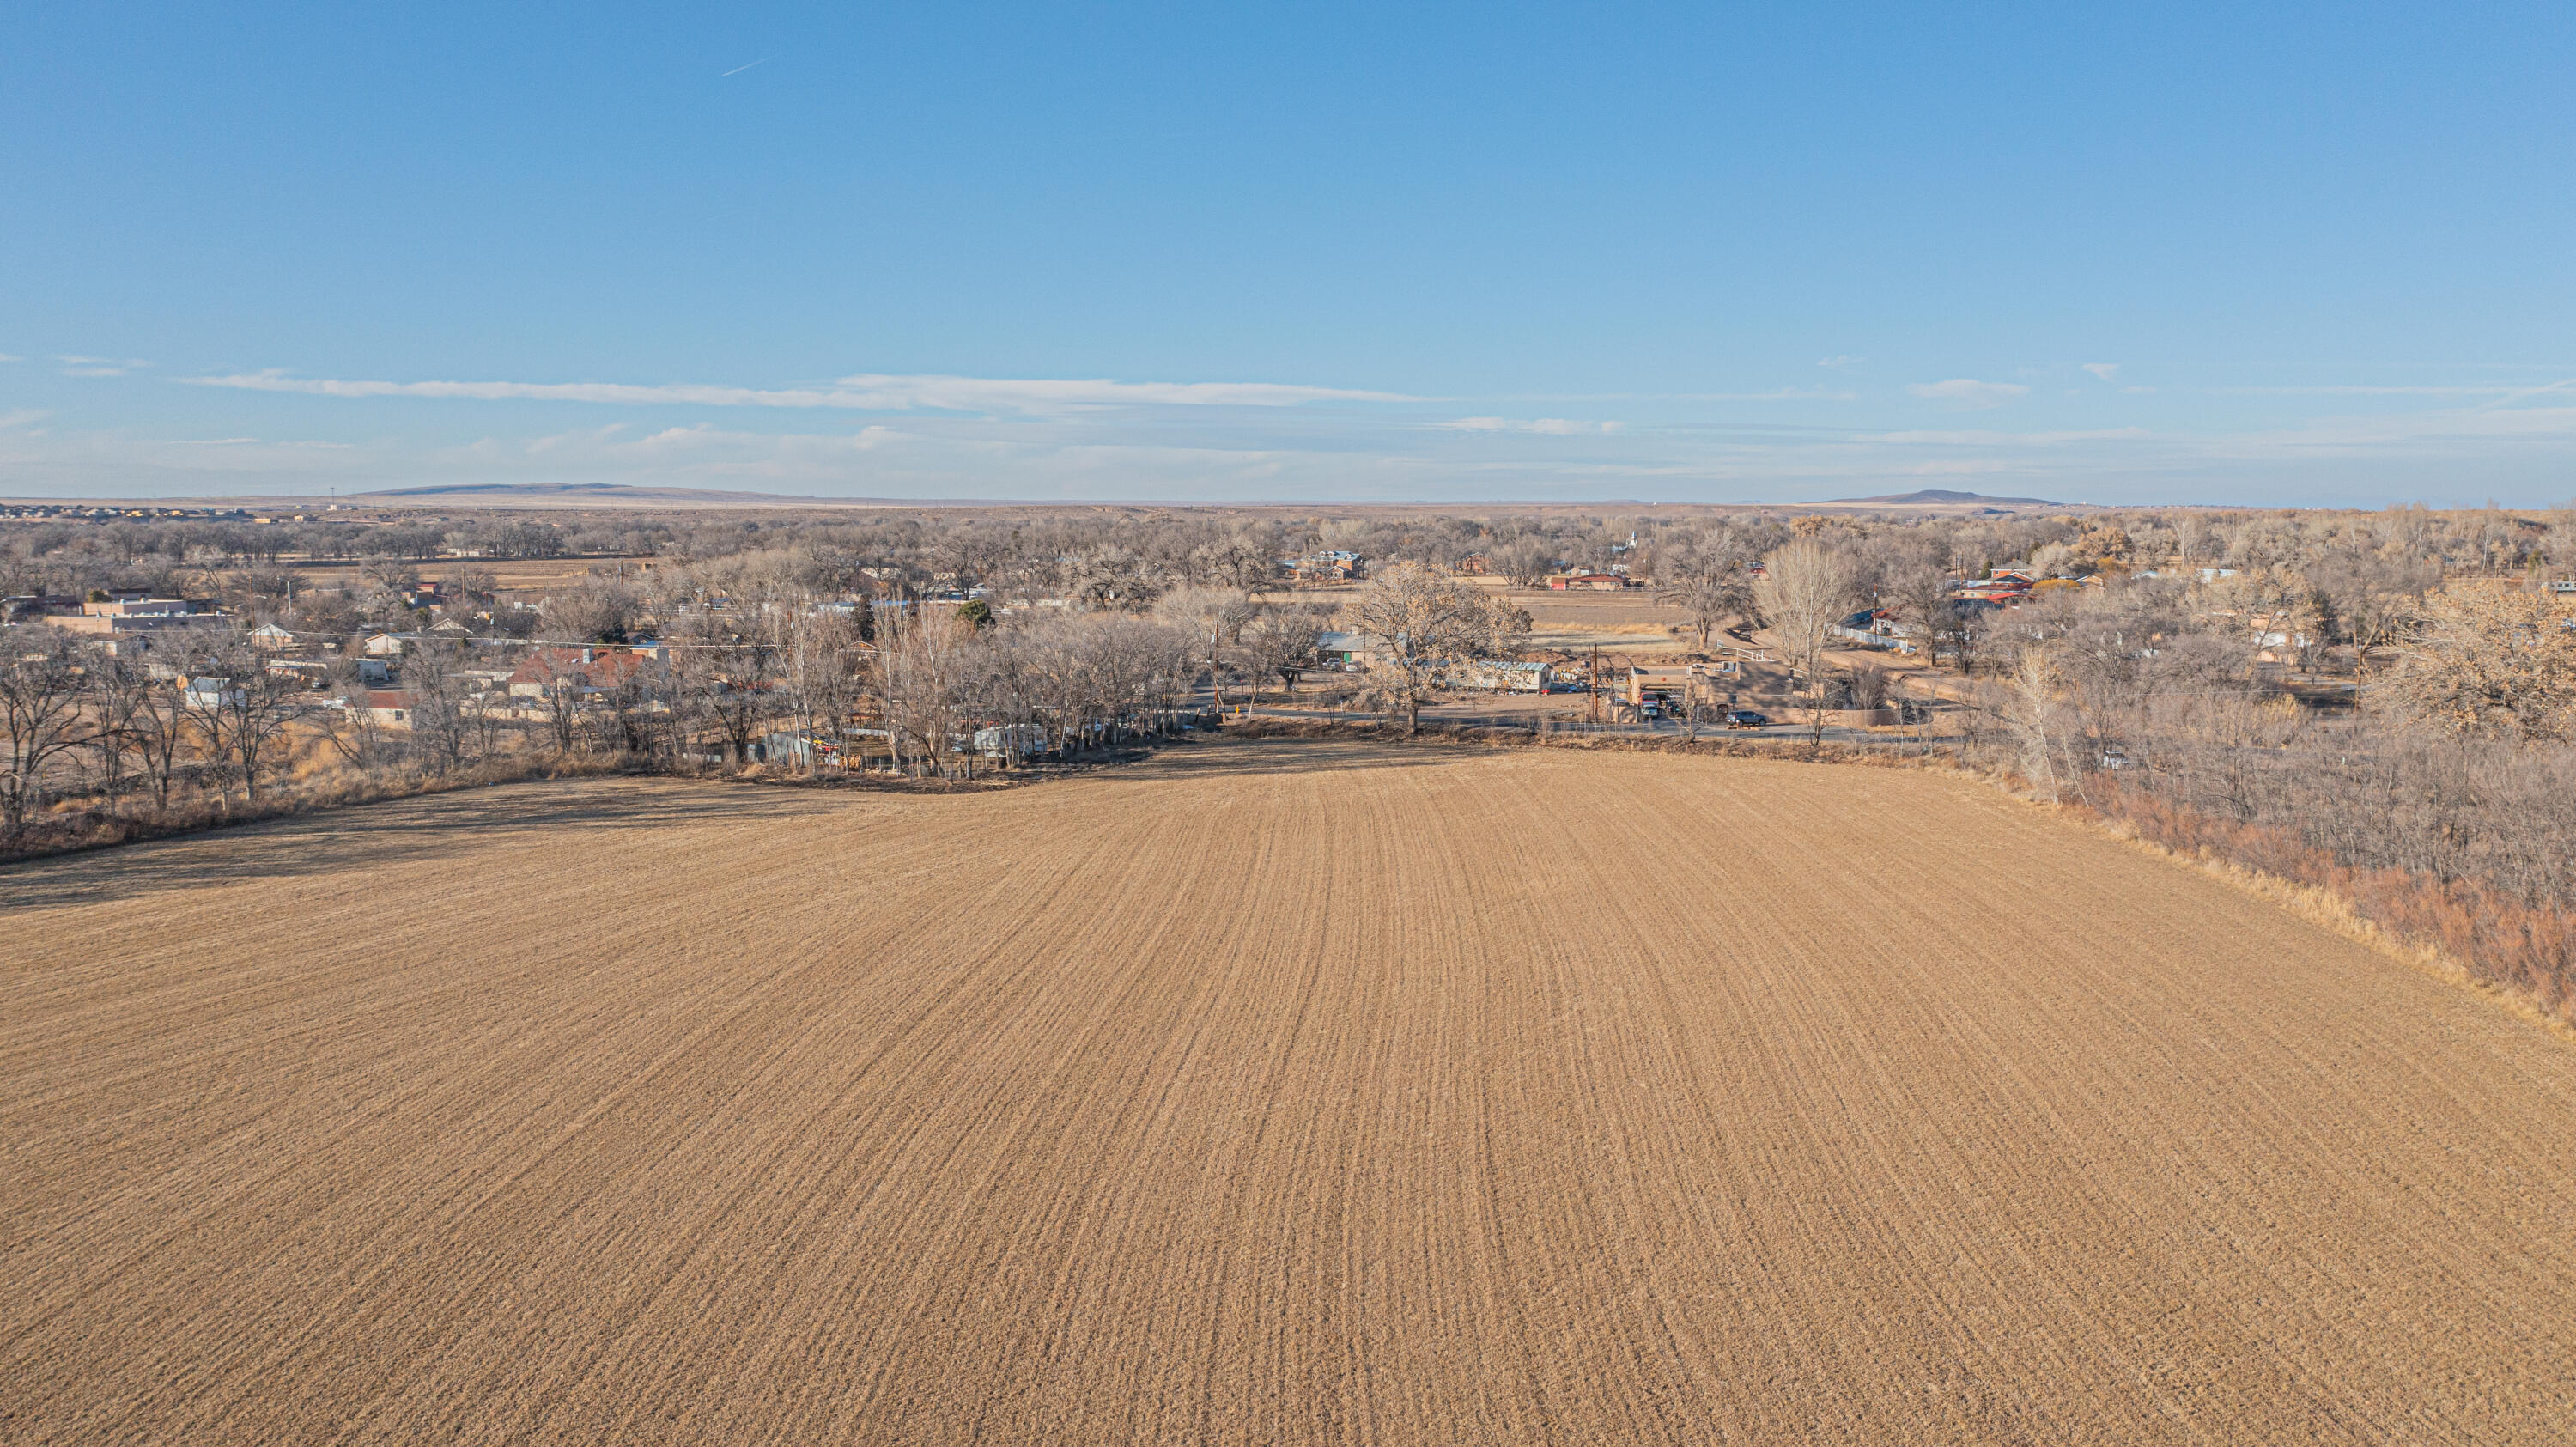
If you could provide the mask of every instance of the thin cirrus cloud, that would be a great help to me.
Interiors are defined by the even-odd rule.
[[[2088,363],[2081,365],[2080,369],[2107,383],[2117,383],[2121,363]]]
[[[1476,433],[1518,433],[1543,435],[1615,434],[1623,424],[1617,421],[1589,421],[1558,418],[1512,419],[1497,417],[1468,417],[1431,424],[1437,429]]]
[[[2030,393],[2029,386],[2013,383],[1986,382],[1967,378],[1955,378],[1938,382],[1910,384],[1906,391],[1918,398],[1945,403],[1958,408],[1975,410],[1996,408],[2018,400]]]
[[[1108,380],[996,379],[935,375],[862,374],[842,378],[826,387],[766,389],[690,384],[557,383],[424,381],[410,382],[300,378],[274,371],[181,379],[193,385],[344,398],[405,397],[481,400],[524,400],[634,405],[732,406],[897,411],[923,409],[979,412],[1002,411],[1039,413],[1136,406],[1228,406],[1283,407],[1315,402],[1400,402],[1418,399],[1387,392],[1268,383],[1133,383]]]
[[[64,376],[84,378],[111,378],[125,376],[131,370],[147,368],[153,365],[148,361],[137,359],[121,359],[81,355],[58,354],[52,359],[60,365]]]
[[[2224,395],[2498,397],[2520,397],[2551,389],[2487,385],[2481,386],[2357,385],[2320,385],[2316,386],[2284,386],[2238,387],[2212,389]]]

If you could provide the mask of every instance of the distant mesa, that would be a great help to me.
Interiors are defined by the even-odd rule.
[[[1934,489],[1926,489],[1900,494],[1851,499],[1838,499],[1833,501],[1850,504],[1915,505],[1965,505],[2043,507],[2060,507],[2066,504],[2050,500],[2022,497],[1990,497],[1970,492]]]

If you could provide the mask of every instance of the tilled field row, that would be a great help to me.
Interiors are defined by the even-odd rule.
[[[451,795],[1,872],[0,1436],[12,1441],[1816,1442],[2561,1441],[2575,1417],[2576,1051],[2468,997],[2239,895],[1960,782],[1899,770],[1280,740],[1196,747],[1130,772],[956,800],[589,780]]]

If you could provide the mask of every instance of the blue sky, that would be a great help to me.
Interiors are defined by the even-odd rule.
[[[2576,6],[2050,7],[698,7],[440,6],[36,6],[13,14],[0,83],[0,495],[118,496],[341,491],[442,482],[609,481],[822,495],[1247,501],[1816,499],[1938,487],[2098,501],[2554,503],[2576,492]]]

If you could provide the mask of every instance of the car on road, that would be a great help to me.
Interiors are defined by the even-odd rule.
[[[1724,724],[1730,728],[1758,728],[1767,726],[1770,722],[1766,716],[1758,712],[1740,709],[1728,711],[1723,718]]]

